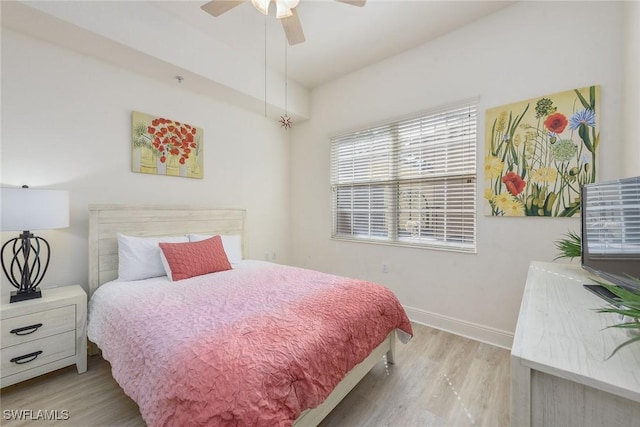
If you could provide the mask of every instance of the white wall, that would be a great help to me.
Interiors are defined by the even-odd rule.
[[[165,83],[150,79],[3,28],[2,33],[2,111],[1,182],[3,186],[27,185],[69,190],[71,202],[71,225],[68,229],[39,232],[52,244],[53,259],[43,287],[76,283],[87,286],[88,205],[95,203],[169,203],[247,208],[248,257],[263,259],[265,253],[276,253],[278,262],[288,259],[289,185],[289,138],[277,122],[185,90],[169,75]],[[133,110],[168,117],[204,128],[205,176],[203,180],[131,173],[131,114]],[[2,293],[13,290],[2,275]],[[4,232],[2,242],[18,234]]]
[[[296,265],[382,282],[397,294],[413,319],[508,347],[514,329],[530,260],[551,261],[557,253],[552,242],[570,229],[577,230],[579,219],[511,218],[483,217],[483,166],[485,109],[526,99],[595,84],[602,86],[600,179],[617,177],[622,164],[623,147],[621,125],[623,8],[619,2],[522,2],[439,39],[323,86],[312,93],[312,119],[294,128],[292,143],[292,260]],[[478,254],[467,254],[336,241],[330,240],[331,221],[330,194],[330,136],[476,96],[480,99],[478,107]],[[389,273],[382,273],[382,263],[388,265]]]
[[[640,138],[637,125],[640,112],[640,1],[628,1],[624,3],[625,34],[624,38],[625,56],[624,68],[623,123],[624,132],[623,139],[625,147],[623,172],[625,176],[640,176]]]

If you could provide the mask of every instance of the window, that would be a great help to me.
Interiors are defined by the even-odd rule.
[[[331,178],[333,205],[333,226],[332,237],[337,238],[431,247],[475,252],[476,188],[476,103],[465,103],[419,116],[331,138]]]

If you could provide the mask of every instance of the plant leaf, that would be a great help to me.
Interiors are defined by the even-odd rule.
[[[578,133],[584,144],[587,149],[588,150],[593,153],[594,152],[594,148],[592,144],[591,143],[589,135],[587,126],[583,123],[581,123],[578,129]]]
[[[592,105],[588,102],[587,101],[579,91],[579,90],[576,89],[574,90],[581,103],[585,109],[594,109],[590,106]]]
[[[599,279],[594,279],[595,282],[604,287],[608,290],[614,294],[620,299],[622,303],[626,302],[631,303],[640,303],[640,294],[632,292],[625,288],[618,286],[612,285],[611,283],[605,282]],[[634,278],[630,278],[638,282],[640,286],[640,281]]]
[[[616,328],[629,329],[633,329],[640,328],[640,322],[626,322],[628,323],[624,323],[612,325],[607,328]]]
[[[605,360],[609,359],[622,348],[630,344],[635,342],[640,341],[640,335],[638,335],[624,342],[616,347],[613,351]]]
[[[609,328],[633,329],[640,330],[640,301],[640,294],[631,291],[623,287],[617,286],[592,276],[593,281],[613,293],[615,296],[613,305],[610,305],[597,310],[601,313],[613,313],[629,317],[635,319],[632,321],[623,322],[606,327]],[[634,342],[640,341],[640,334],[624,342],[615,348],[613,352],[606,359],[611,358],[614,354],[622,348]],[[629,276],[629,278],[635,281],[640,285],[640,279]]]
[[[581,256],[581,237],[576,233],[570,230],[565,236],[565,238],[555,241],[554,244],[559,252],[558,256],[554,260],[561,258],[573,258]]]
[[[572,204],[572,205],[566,208],[561,212],[558,215],[558,217],[571,217],[575,214],[580,211],[580,205],[578,204]]]

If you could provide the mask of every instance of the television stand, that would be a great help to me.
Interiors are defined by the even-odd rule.
[[[582,284],[592,282],[578,265],[532,262],[529,269],[511,353],[511,425],[515,427],[546,426],[580,427],[597,426],[626,426],[637,425],[640,414],[640,343],[629,344],[607,360],[607,358],[617,346],[629,338],[624,330],[606,327],[619,322],[616,313],[597,313],[597,309],[605,305],[603,300],[584,290]]]

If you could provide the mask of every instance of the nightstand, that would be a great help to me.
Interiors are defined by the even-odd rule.
[[[0,387],[11,385],[52,371],[64,367],[75,364],[79,374],[87,371],[87,340],[86,335],[87,295],[81,286],[74,285],[55,288],[42,289],[42,298],[29,300],[10,304],[8,294],[2,301],[0,305],[1,335],[1,372]]]

